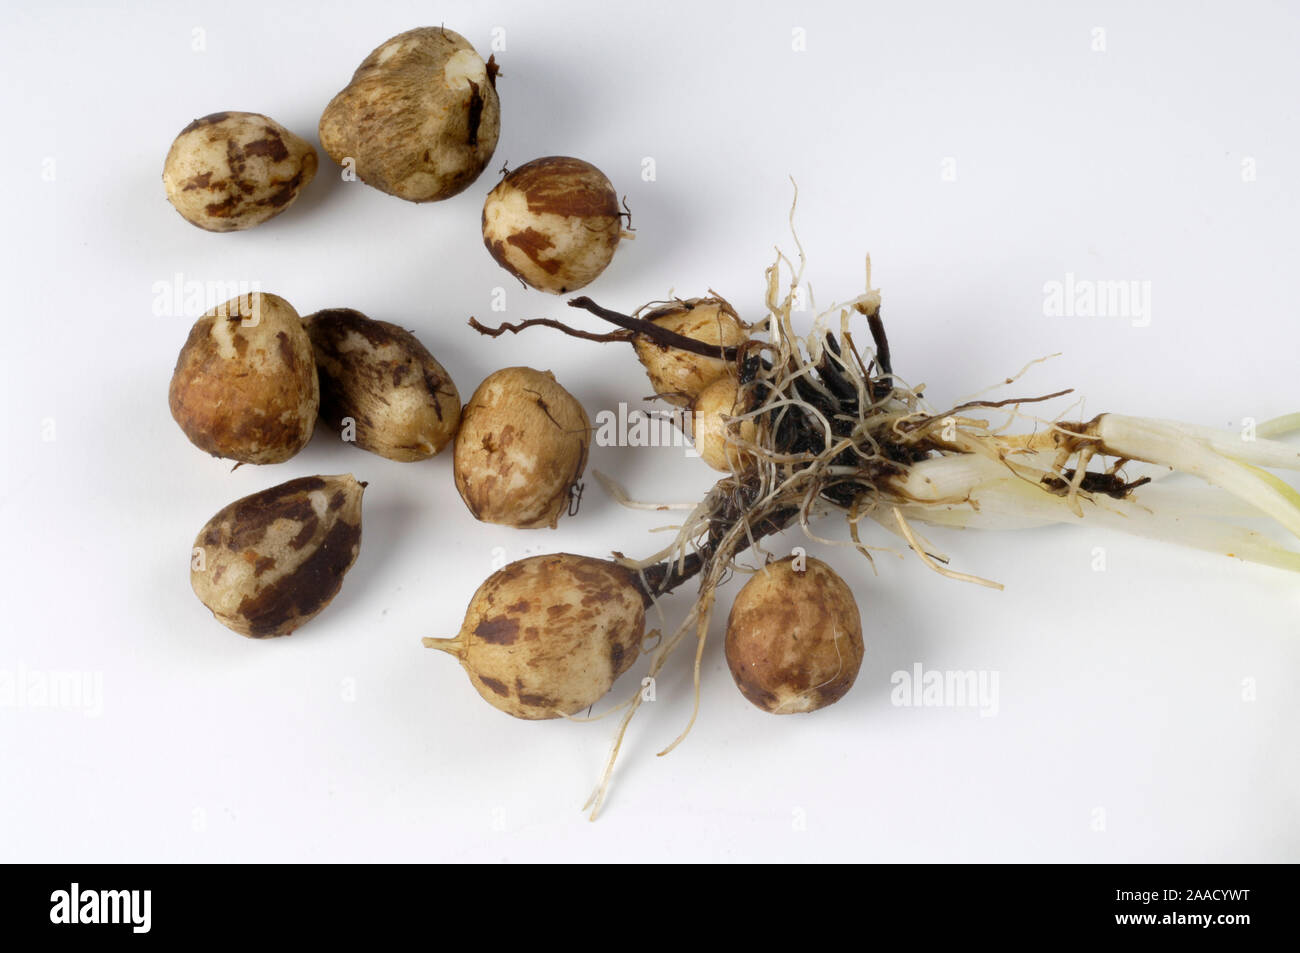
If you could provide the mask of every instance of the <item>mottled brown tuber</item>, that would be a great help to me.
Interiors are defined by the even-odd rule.
[[[459,392],[443,367],[412,333],[394,324],[371,319],[352,309],[330,309],[308,316],[304,322],[314,350],[321,388],[320,416],[325,422],[358,447],[397,461],[417,461],[436,455],[451,441],[459,423],[461,411]]]
[[[580,403],[559,384],[550,372],[517,366],[497,371],[482,382],[464,409],[454,448],[454,468],[457,490],[474,516],[481,521],[523,528],[554,528],[569,506],[571,490],[584,473],[591,436],[590,422]]]
[[[284,299],[272,294],[255,293],[235,298],[207,313],[194,324],[177,360],[169,391],[169,404],[173,416],[192,443],[212,455],[247,463],[279,463],[292,457],[309,442],[319,410],[319,389],[311,342],[295,309]]]
[[[321,145],[336,163],[352,169],[361,181],[391,195],[414,202],[438,201],[458,194],[476,180],[490,160],[498,142],[500,114],[496,85],[497,67],[493,58],[485,63],[465,37],[439,26],[411,30],[392,38],[371,52],[356,70],[351,81],[327,106],[318,125]]]
[[[343,578],[360,552],[362,494],[365,486],[349,475],[301,477],[238,500],[219,511],[199,533],[191,557],[191,583],[197,596],[223,625],[247,637],[262,638],[289,634],[321,612],[339,591]]]
[[[163,180],[168,200],[187,221],[208,231],[225,232],[246,229],[266,221],[286,210],[313,179],[319,164],[314,146],[268,117],[250,112],[219,112],[193,121],[174,140],[165,159]]]
[[[729,668],[741,693],[757,707],[775,714],[810,712],[834,703],[846,694],[856,680],[864,655],[860,614],[853,594],[842,578],[823,562],[809,557],[800,557],[806,565],[801,571],[793,557],[770,563],[751,578],[736,596],[727,624],[725,652]]]
[[[424,645],[456,655],[479,694],[495,707],[519,719],[546,719],[579,713],[601,699],[638,656],[645,623],[644,604],[631,572],[611,561],[562,553],[528,558],[511,563],[488,578],[473,595],[459,634],[453,639],[424,639]]]

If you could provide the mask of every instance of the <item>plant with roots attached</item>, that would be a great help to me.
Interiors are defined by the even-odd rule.
[[[617,559],[635,575],[647,605],[694,578],[699,591],[685,618],[650,651],[647,674],[653,678],[692,632],[695,637],[695,704],[688,725],[661,755],[684,739],[698,715],[701,662],[718,586],[750,548],[761,551],[763,537],[797,526],[818,543],[853,546],[870,561],[875,547],[862,542],[861,523],[870,519],[901,539],[926,566],[948,577],[1001,589],[997,583],[953,569],[916,529],[915,524],[1003,529],[1082,521],[1300,572],[1300,553],[1238,521],[1263,515],[1300,537],[1300,494],[1265,468],[1300,469],[1300,450],[1272,439],[1300,428],[1300,413],[1259,424],[1254,439],[1206,427],[1106,413],[1085,421],[1034,418],[1022,408],[1072,392],[993,401],[975,399],[938,412],[894,370],[881,315],[881,295],[871,287],[868,258],[866,292],[817,316],[808,335],[796,335],[791,318],[805,263],[801,248],[797,266],[782,254],[766,272],[766,314],[740,343],[705,342],[646,317],[609,311],[583,296],[567,302],[620,328],[600,335],[545,318],[488,328],[471,319],[471,325],[489,336],[543,325],[591,341],[651,344],[722,365],[736,395],[724,440],[735,452],[722,455],[732,469],[688,513],[671,544],[645,560]],[[593,820],[602,804],[624,733],[643,696],[639,690],[629,699],[599,783],[588,803]],[[848,539],[832,540],[814,532],[813,522],[832,513],[846,523]],[[1169,487],[1161,478],[1175,471],[1197,476],[1209,487]],[[627,506],[657,509],[660,504],[634,503],[620,487],[601,477],[610,493]],[[859,349],[855,326],[864,324],[875,348]],[[1017,420],[1036,424],[1030,433],[1008,433]],[[791,279],[782,290],[783,268]]]

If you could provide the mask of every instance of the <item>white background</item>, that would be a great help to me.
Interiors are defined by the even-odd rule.
[[[933,531],[958,568],[1005,582],[1000,593],[941,579],[913,559],[881,558],[877,576],[851,551],[813,548],[852,582],[862,609],[868,656],[853,693],[815,716],[769,717],[736,692],[720,654],[726,591],[706,657],[702,713],[691,737],[667,758],[655,758],[689,716],[689,652],[675,660],[634,722],[604,815],[593,825],[580,813],[615,726],[513,721],[480,700],[452,658],[422,649],[420,636],[453,633],[499,546],[510,559],[545,551],[646,555],[663,545],[663,515],[622,511],[590,479],[581,515],[548,532],[477,525],[456,496],[449,455],[402,465],[343,446],[325,432],[288,464],[237,469],[191,447],[167,413],[166,384],[196,308],[157,314],[157,282],[253,280],[307,312],[346,306],[414,329],[468,394],[492,369],[520,363],[551,369],[593,414],[649,392],[632,352],[534,330],[517,339],[480,339],[465,321],[572,316],[558,299],[520,288],[481,247],[480,206],[501,165],[561,152],[596,162],[628,197],[638,234],[588,292],[614,309],[715,288],[752,319],[762,316],[763,270],[789,241],[790,176],[800,185],[797,221],[818,306],[859,293],[870,251],[899,372],[944,406],[1055,352],[1018,384],[1019,394],[1078,387],[1082,417],[1109,410],[1226,426],[1296,410],[1300,18],[1283,4],[1066,4],[506,3],[378,4],[158,3],[106,8],[27,2],[0,13],[4,292],[0,673],[89,672],[103,678],[102,713],[32,707],[21,693],[0,710],[0,858],[7,860],[1298,860],[1297,579],[1283,572],[1082,527],[981,535]],[[223,109],[262,111],[313,141],[320,111],[370,49],[397,32],[442,21],[487,52],[499,26],[503,134],[489,173],[446,203],[414,206],[341,178],[327,156],[306,195],[282,217],[246,233],[208,234],[186,224],[166,202],[159,175],[169,142],[192,118]],[[302,474],[350,472],[367,481],[362,555],[328,611],[288,639],[248,641],[218,626],[188,587],[188,547],[203,522],[230,500]],[[593,447],[591,463],[646,499],[690,501],[710,486],[712,472],[674,450]],[[913,666],[999,673],[999,714],[892,706],[889,676]],[[1044,284],[1064,277],[1151,282],[1152,319],[1045,317]],[[490,312],[495,287],[505,288],[508,311]],[[665,606],[678,619],[690,601],[682,592]]]

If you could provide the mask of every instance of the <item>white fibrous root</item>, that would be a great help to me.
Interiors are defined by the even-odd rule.
[[[733,572],[753,571],[738,560],[749,550],[770,562],[763,538],[797,525],[812,541],[854,548],[871,562],[875,553],[898,553],[898,547],[865,544],[861,524],[870,519],[899,540],[929,568],[954,579],[1000,588],[1000,583],[949,567],[949,559],[923,536],[920,525],[1007,529],[1066,523],[1098,525],[1299,572],[1300,552],[1248,522],[1263,517],[1300,538],[1300,494],[1269,470],[1300,469],[1300,450],[1276,439],[1300,428],[1300,413],[1278,418],[1243,433],[1106,413],[1085,421],[1039,418],[1024,409],[1073,392],[999,400],[973,399],[938,412],[895,371],[881,317],[881,295],[871,284],[868,258],[866,292],[815,317],[810,333],[797,334],[792,318],[803,282],[804,258],[800,249],[797,265],[780,253],[766,273],[766,318],[749,327],[747,340],[735,344],[705,343],[579,298],[568,302],[622,328],[601,336],[542,318],[480,331],[494,335],[542,324],[591,341],[652,342],[725,361],[731,414],[722,413],[710,453],[730,470],[678,524],[673,542],[645,560],[618,559],[636,575],[649,603],[694,578],[699,592],[681,625],[666,628],[645,674],[654,678],[681,645],[695,635],[695,708],[685,729],[660,755],[679,744],[696,720],[704,648],[718,586]],[[601,808],[628,722],[641,704],[636,695],[629,700],[599,783],[587,805],[593,819]],[[813,525],[830,514],[845,521],[848,539],[820,535]],[[618,501],[640,508],[655,508],[602,478]],[[1195,487],[1172,485],[1165,476],[1189,473],[1205,482]],[[1016,422],[1033,424],[1030,433],[1009,433]]]

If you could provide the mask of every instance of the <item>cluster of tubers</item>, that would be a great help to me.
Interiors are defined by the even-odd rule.
[[[433,457],[455,441],[455,484],[470,510],[479,520],[524,528],[554,527],[569,505],[570,491],[585,469],[591,426],[579,402],[560,386],[550,372],[510,367],[488,377],[463,409],[453,378],[410,331],[350,309],[327,309],[302,318],[284,298],[259,292],[229,300],[197,320],[179,354],[168,393],[172,415],[191,442],[214,456],[252,464],[280,463],[291,458],[310,442],[318,416],[346,442],[391,460],[413,462]],[[312,561],[304,557],[317,546],[338,547],[333,537],[314,537],[305,525],[309,514],[301,481],[292,481],[226,507],[200,535],[204,553],[192,573],[195,590],[219,621],[243,635],[283,635],[310,619],[337,592],[337,583],[310,613],[303,608],[326,591],[319,574],[334,573],[339,583],[351,560]],[[358,488],[313,511],[322,524],[335,518],[334,505],[346,506],[339,525],[355,525],[359,545],[361,495]],[[262,588],[273,582],[281,593],[299,587],[306,593],[299,602],[286,597],[258,603]],[[207,550],[216,543],[230,558],[216,559]],[[257,621],[248,619],[250,605],[262,606]],[[234,558],[257,571],[228,568]],[[312,476],[313,481],[335,482],[345,478]],[[281,520],[273,535],[268,519]],[[291,511],[297,525],[283,523]]]
[[[197,320],[178,358],[169,393],[172,414],[193,444],[216,456],[254,464],[286,461],[309,442],[318,415],[347,442],[391,460],[424,460],[453,445],[455,485],[472,514],[481,521],[523,528],[554,527],[570,505],[571,491],[585,470],[591,438],[590,420],[579,402],[549,372],[514,366],[488,375],[463,408],[452,377],[410,331],[350,309],[325,309],[302,319],[287,300],[257,292],[225,303]],[[426,643],[456,655],[485,699],[510,714],[532,719],[574,714],[601,698],[638,655],[644,628],[645,589],[617,562],[560,554],[514,562],[490,578],[472,599],[460,636]],[[196,539],[191,576],[194,591],[220,622],[241,634],[259,638],[287,634],[314,617],[335,596],[360,547],[362,483],[350,476],[298,478],[232,503],[211,519]],[[841,697],[851,685],[863,658],[860,622],[852,594],[827,565],[811,559],[805,572],[784,559],[761,570],[736,598],[727,630],[727,660],[741,693],[758,707],[777,713],[817,710]],[[737,420],[738,382],[724,360],[635,338],[633,344],[651,382],[665,400],[693,408],[695,444],[705,462],[720,469],[734,470],[744,462],[733,438],[752,439],[752,423]],[[650,311],[645,320],[702,344],[727,348],[743,344],[748,329],[725,300],[710,298],[679,302]]]
[[[767,318],[753,329],[719,296],[676,300],[622,316],[580,296],[568,302],[618,326],[602,336],[544,318],[477,330],[493,336],[540,323],[592,341],[631,343],[659,400],[688,412],[681,422],[705,463],[725,474],[683,520],[671,545],[645,562],[559,553],[520,559],[495,572],[476,590],[455,638],[425,638],[424,645],[454,655],[488,704],[518,719],[537,720],[576,716],[600,701],[643,653],[652,679],[687,632],[696,633],[696,694],[716,591],[760,540],[832,509],[844,513],[853,545],[871,559],[857,532],[860,519],[892,517],[896,530],[931,570],[998,589],[996,583],[940,566],[908,524],[908,513],[939,525],[969,525],[1004,508],[1030,525],[1083,517],[1085,502],[1098,521],[1296,570],[1300,555],[1265,542],[1256,530],[1223,525],[1196,512],[1158,512],[1130,495],[1152,478],[1125,479],[1121,467],[1131,460],[1196,474],[1300,535],[1300,502],[1266,467],[1297,467],[1294,448],[1178,424],[1106,414],[1016,436],[960,411],[1050,400],[1070,391],[1021,400],[969,401],[940,414],[894,374],[874,288],[844,304],[837,335],[818,316],[807,339],[795,335],[790,317],[802,272],[781,255],[768,273]],[[168,394],[172,415],[194,446],[239,465],[284,463],[308,445],[319,417],[347,443],[396,462],[424,461],[451,446],[456,489],[479,521],[526,529],[551,528],[573,507],[588,458],[592,427],[583,406],[547,371],[511,366],[487,376],[464,406],[450,374],[411,331],[349,309],[326,309],[305,317],[276,295],[258,293],[229,301],[196,320],[178,358]],[[400,33],[373,50],[325,108],[318,125],[320,145],[345,175],[415,204],[450,199],[476,183],[498,147],[501,118],[496,58],[485,61],[465,38],[440,26]],[[364,483],[349,474],[296,478],[228,504],[201,529],[191,552],[191,587],[220,623],[250,639],[287,635],[315,617],[335,598],[360,552]],[[836,703],[855,683],[865,655],[860,609],[848,584],[826,564],[802,555],[768,560],[737,593],[726,623],[724,657],[740,694],[764,713],[808,713]],[[506,172],[484,198],[479,230],[491,258],[529,288],[566,295],[598,279],[630,232],[630,215],[604,172],[578,157],[545,156]],[[265,114],[220,111],[193,121],[174,139],[163,166],[165,195],[183,219],[208,232],[253,228],[287,211],[319,170],[316,147]],[[646,647],[646,611],[662,596],[698,576],[697,598],[681,627]],[[875,348],[865,359],[847,329],[851,313],[864,317]],[[630,699],[592,809],[597,811],[638,694]],[[1262,425],[1276,435],[1297,427],[1291,414]],[[795,279],[783,301],[777,292],[783,260]],[[1105,471],[1087,468],[1094,456],[1118,461]]]
[[[485,62],[466,38],[443,27],[423,27],[396,35],[372,51],[356,69],[349,83],[328,102],[317,125],[321,147],[346,175],[394,197],[417,203],[441,201],[462,193],[480,177],[496,150],[500,134],[499,68],[494,55]],[[579,158],[552,156],[536,159],[509,173],[487,194],[482,213],[482,237],[493,258],[516,278],[535,289],[560,295],[591,283],[609,264],[621,237],[630,237],[613,185],[599,169]],[[249,230],[287,210],[310,184],[318,168],[315,146],[269,117],[257,113],[228,111],[211,114],[190,122],[173,141],[164,164],[163,182],[168,201],[187,222],[211,232]]]
[[[430,459],[451,445],[455,487],[476,520],[524,529],[553,528],[568,510],[587,464],[592,428],[583,406],[547,371],[510,366],[487,376],[464,405],[451,375],[410,330],[349,308],[326,309],[302,317],[286,299],[259,292],[230,300],[197,319],[180,351],[169,387],[170,413],[195,447],[238,464],[282,464],[308,445],[319,419],[343,441],[386,459],[407,463]],[[668,569],[654,584],[630,562],[559,553],[514,561],[489,577],[472,597],[458,636],[423,643],[455,656],[484,700],[514,717],[533,720],[577,715],[601,700],[642,653],[647,608],[667,590]],[[396,35],[370,53],[319,118],[319,142],[331,159],[379,191],[416,203],[440,201],[463,192],[482,175],[501,134],[495,57],[485,62],[462,35],[432,26]],[[191,584],[199,599],[223,625],[251,639],[288,635],[320,613],[333,600],[360,552],[364,482],[347,475],[298,477],[228,504],[201,529],[192,549]],[[864,656],[860,617],[851,590],[826,564],[785,559],[760,568],[737,596],[726,629],[726,660],[742,695],[765,712],[809,712],[831,704],[851,688]],[[500,266],[537,291],[564,295],[591,283],[608,267],[621,240],[630,236],[615,188],[598,168],[578,158],[548,155],[506,173],[485,198],[480,227],[485,247]],[[667,302],[622,323],[658,399],[689,411],[684,424],[706,464],[733,475],[751,463],[755,426],[743,404],[736,357],[751,345],[751,328],[725,300],[714,296]],[[312,181],[319,160],[312,144],[260,113],[224,112],[193,121],[173,142],[163,169],[167,199],[187,221],[210,232],[247,230],[285,211]]]

